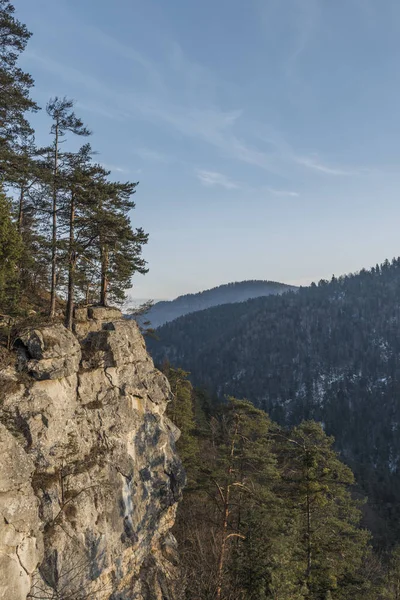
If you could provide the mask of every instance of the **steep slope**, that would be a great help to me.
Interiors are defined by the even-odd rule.
[[[181,296],[171,301],[165,301],[157,302],[147,314],[145,319],[151,322],[152,328],[158,328],[164,324],[187,314],[224,304],[242,302],[252,298],[277,294],[296,289],[295,287],[280,283],[268,281],[256,281],[246,281],[226,284],[195,294],[189,294]]]
[[[221,398],[228,394],[247,398],[270,413],[273,418],[284,424],[296,423],[303,419],[312,418],[323,422],[327,431],[336,437],[338,447],[355,472],[371,499],[378,499],[382,509],[393,511],[400,498],[398,475],[400,469],[400,259],[368,271],[301,289],[296,293],[251,300],[237,307],[223,306],[184,317],[159,329],[160,342],[148,341],[154,357],[159,363],[165,358],[191,372],[194,383],[205,386]]]
[[[2,455],[0,470],[0,598],[15,600],[30,598],[95,598],[99,600],[172,600],[178,597],[179,577],[174,539],[170,533],[185,477],[173,445],[179,432],[164,414],[171,393],[166,378],[154,368],[136,324],[122,319],[118,310],[95,308],[77,311],[76,336],[60,325],[39,327],[21,334],[16,343],[18,351],[17,367],[12,364],[0,371],[0,448]]]

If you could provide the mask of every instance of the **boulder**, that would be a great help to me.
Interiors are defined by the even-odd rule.
[[[18,350],[20,363],[21,367],[36,379],[40,380],[49,379],[60,379],[75,373],[78,369],[81,358],[81,351],[79,343],[75,336],[61,324],[53,325],[26,331],[16,340],[15,345]]]

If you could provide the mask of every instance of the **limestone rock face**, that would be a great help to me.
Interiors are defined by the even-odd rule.
[[[61,324],[57,324],[39,329],[29,330],[19,338],[18,343],[20,359],[24,367],[30,375],[37,379],[59,379],[70,375],[77,372],[81,356],[80,346],[78,341],[73,334],[64,328]]]
[[[185,478],[174,444],[180,433],[164,414],[171,394],[167,380],[154,366],[135,321],[122,320],[120,311],[94,308],[89,311],[80,309],[76,316],[75,335],[60,325],[38,328],[21,335],[16,345],[19,356],[15,373],[7,372],[7,380],[14,382],[3,395],[0,390],[0,449],[0,521],[0,599],[23,600],[27,598],[95,598],[99,600],[180,600],[179,567],[175,542],[170,532]]]
[[[42,536],[38,514],[39,503],[31,485],[31,480],[34,470],[34,465],[31,459],[6,428],[0,424],[0,455],[1,459],[0,478],[0,599],[9,600],[25,600],[30,590],[32,574],[43,558]]]

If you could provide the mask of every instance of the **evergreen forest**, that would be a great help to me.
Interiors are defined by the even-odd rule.
[[[376,544],[394,543],[399,535],[399,500],[400,439],[398,432],[400,417],[398,400],[400,393],[399,331],[400,259],[395,259],[355,274],[336,278],[278,296],[255,299],[247,302],[217,307],[183,317],[156,330],[159,341],[149,340],[148,344],[156,360],[161,363],[166,359],[190,372],[194,385],[206,387],[211,396],[221,400],[230,395],[247,399],[281,425],[290,427],[307,418],[319,422],[327,433],[335,437],[335,447],[354,472],[362,493],[368,497],[367,523],[374,533]]]
[[[306,419],[291,427],[283,427],[272,421],[264,410],[257,408],[250,402],[229,397],[222,403],[215,403],[203,389],[193,387],[186,372],[165,363],[163,369],[169,379],[174,396],[167,413],[182,431],[177,447],[186,469],[188,480],[183,500],[179,508],[174,533],[178,541],[185,586],[185,598],[189,600],[254,600],[397,599],[400,589],[400,550],[398,544],[377,548],[364,522],[365,499],[359,492],[352,472],[335,449],[333,437],[327,435],[320,423]]]

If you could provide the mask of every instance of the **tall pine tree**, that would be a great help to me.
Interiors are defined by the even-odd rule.
[[[26,26],[18,21],[15,16],[15,10],[12,4],[7,0],[0,0],[0,176],[3,181],[9,170],[14,167],[14,153],[19,146],[21,139],[32,133],[32,129],[26,117],[27,111],[35,111],[39,108],[30,96],[30,91],[34,83],[32,77],[18,68],[18,60],[20,55],[25,49],[31,35]]]
[[[19,295],[19,279],[18,262],[23,252],[23,246],[21,237],[15,224],[12,218],[11,205],[4,193],[0,192],[0,312],[7,315],[12,314],[17,310]]]
[[[328,598],[344,600],[348,598],[361,599],[367,590],[363,587],[360,575],[363,563],[369,552],[369,533],[359,528],[361,513],[350,492],[350,487],[355,481],[350,469],[340,461],[332,447],[333,439],[325,434],[321,426],[314,422],[306,421],[281,438],[283,446],[278,448],[283,487],[281,492],[297,521],[296,559],[301,567],[302,575],[300,580],[301,588],[305,598],[315,600]]]
[[[141,228],[133,229],[130,221],[129,212],[135,208],[135,204],[131,198],[138,183],[132,183],[110,182],[104,177],[97,180],[92,188],[93,208],[92,220],[93,236],[97,243],[100,267],[100,305],[107,306],[110,300],[119,303],[124,302],[126,290],[131,286],[132,275],[136,272],[143,274],[148,271],[145,260],[141,257],[143,245],[148,242],[148,235]]]
[[[47,104],[46,109],[47,113],[53,121],[50,132],[54,139],[51,152],[52,156],[52,207],[51,211],[52,221],[51,265],[50,314],[50,318],[54,318],[56,310],[57,264],[57,226],[58,204],[58,195],[62,185],[59,174],[60,150],[60,142],[67,132],[71,132],[76,135],[81,136],[89,136],[91,133],[84,125],[81,119],[77,117],[73,111],[74,101],[65,97],[63,98],[53,97]]]

